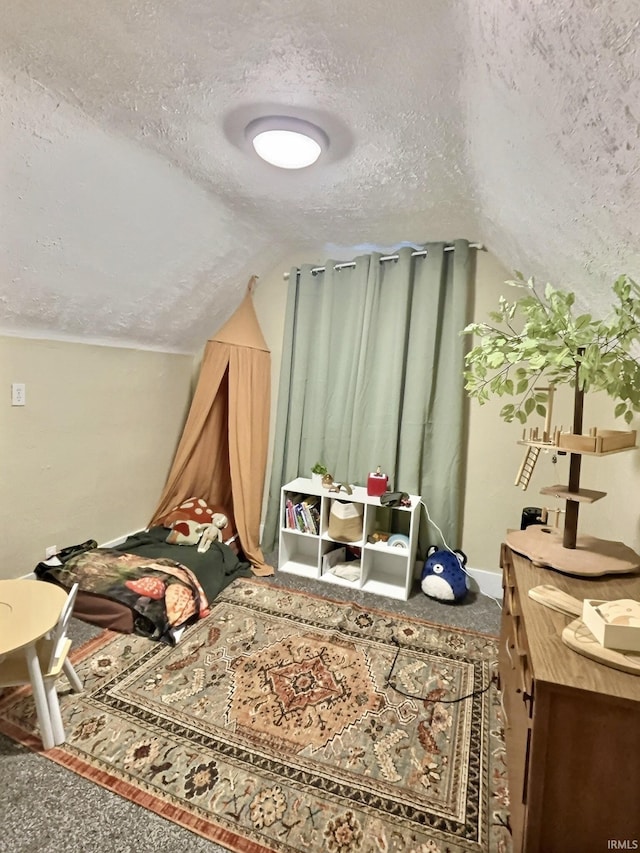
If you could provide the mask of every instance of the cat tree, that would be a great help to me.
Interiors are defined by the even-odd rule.
[[[640,363],[630,352],[640,342],[640,288],[627,276],[621,276],[612,286],[618,301],[610,321],[595,321],[588,313],[573,318],[574,295],[546,285],[543,298],[536,293],[533,279],[526,280],[518,272],[517,279],[506,283],[529,291],[513,304],[501,297],[498,311],[490,313],[492,323],[471,323],[463,332],[476,335],[481,341],[466,354],[465,390],[483,404],[491,394],[518,396],[520,402],[503,406],[500,415],[507,423],[516,419],[524,424],[533,411],[546,418],[542,436],[537,429],[524,434],[521,443],[528,447],[515,483],[525,489],[541,448],[570,454],[568,485],[557,484],[542,488],[540,493],[566,501],[564,530],[537,524],[507,534],[506,543],[538,564],[571,574],[590,576],[639,571],[640,555],[622,543],[578,534],[579,503],[592,503],[605,497],[606,493],[580,487],[581,456],[585,455],[603,456],[636,448],[636,431],[594,430],[582,435],[585,391],[602,390],[618,401],[614,413],[630,424],[635,412],[640,412]],[[554,385],[567,383],[574,388],[573,424],[571,433],[550,427]],[[536,387],[543,376],[549,380],[549,388]]]
[[[547,417],[541,437],[536,429],[519,443],[527,446],[528,451],[516,481],[516,485],[527,485],[532,468],[529,463],[529,451],[543,448],[570,453],[568,485],[557,484],[541,488],[540,493],[565,500],[565,524],[561,535],[556,527],[534,524],[522,530],[507,533],[506,541],[509,546],[528,557],[536,564],[551,567],[563,572],[583,576],[596,576],[637,571],[640,567],[640,556],[622,542],[600,539],[590,536],[577,536],[580,503],[593,503],[607,496],[605,492],[580,488],[580,475],[582,455],[603,456],[636,449],[636,430],[620,431],[591,429],[588,435],[582,435],[583,423],[584,393],[575,382],[572,432],[564,433],[559,429],[551,429],[550,424],[554,386],[547,389],[548,395]]]

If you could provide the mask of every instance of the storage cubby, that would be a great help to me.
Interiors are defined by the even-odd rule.
[[[283,564],[282,570],[309,577],[317,577],[318,551],[318,537],[313,535],[285,529],[281,529],[280,538],[280,560]]]
[[[380,504],[380,498],[368,496],[365,487],[353,487],[353,494],[331,492],[320,484],[306,478],[299,478],[282,486],[280,504],[279,570],[318,579],[324,582],[404,600],[409,597],[413,581],[420,513],[420,495],[410,495],[410,507],[385,507]],[[332,501],[337,499],[361,505],[363,510],[363,537],[355,542],[342,541],[329,536],[329,517]],[[324,557],[342,546],[360,548],[360,570],[356,578],[343,577],[326,568]],[[368,543],[368,538],[377,532],[405,535],[408,541]],[[307,530],[298,518],[306,516],[305,504],[314,506],[317,513],[316,524],[307,524]],[[304,504],[293,516],[291,507]]]
[[[338,542],[324,540],[322,548],[322,554],[320,566],[320,579],[326,582],[346,587],[359,589],[362,575],[362,559],[348,551],[352,547],[360,551],[360,546],[346,545],[342,545]],[[332,557],[338,560],[338,567],[334,564],[325,565]]]
[[[407,560],[406,551],[381,544],[365,546],[363,563],[362,590],[377,594],[397,598],[408,599],[410,591],[410,585],[413,575],[413,561],[409,567]]]

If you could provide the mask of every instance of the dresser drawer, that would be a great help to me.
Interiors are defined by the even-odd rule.
[[[534,682],[529,653],[526,638],[521,619],[518,617],[514,617],[514,649],[516,662],[515,667],[517,673],[518,689],[521,694],[523,701],[528,704],[529,716],[533,716],[533,702]]]
[[[503,571],[503,575],[502,580],[504,589],[509,588],[515,588],[515,578],[512,563],[508,556],[503,555],[501,559],[501,567]]]
[[[530,653],[523,621],[518,589],[513,582],[513,570],[508,570],[510,565],[507,561],[503,567],[504,598],[501,637],[501,643],[504,647],[508,664],[512,671],[510,682],[520,699],[527,704],[527,713],[530,718],[533,713],[533,701],[534,683]],[[507,664],[503,656],[503,667]]]
[[[536,566],[523,556],[506,548],[501,551],[504,595],[500,645],[501,696],[505,713],[506,760],[509,778],[514,853],[583,853],[608,849],[611,839],[640,839],[640,811],[637,804],[640,787],[640,763],[634,759],[640,752],[640,678],[606,667],[570,650],[562,641],[561,634],[569,619],[529,598],[528,589],[548,583],[579,599],[587,597],[640,599],[640,576],[582,580]]]

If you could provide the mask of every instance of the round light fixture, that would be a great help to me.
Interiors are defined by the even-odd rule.
[[[256,152],[263,160],[277,167],[287,169],[298,169],[307,167],[315,163],[328,146],[329,142],[327,135],[314,124],[298,118],[283,116],[269,116],[252,120],[246,127],[246,137],[251,141]]]

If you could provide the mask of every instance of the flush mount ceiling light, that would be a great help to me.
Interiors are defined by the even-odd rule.
[[[263,160],[277,167],[287,169],[300,169],[312,165],[328,147],[329,141],[327,135],[316,125],[298,118],[283,116],[269,116],[253,120],[247,126],[245,132],[247,139],[251,141],[256,152]]]

